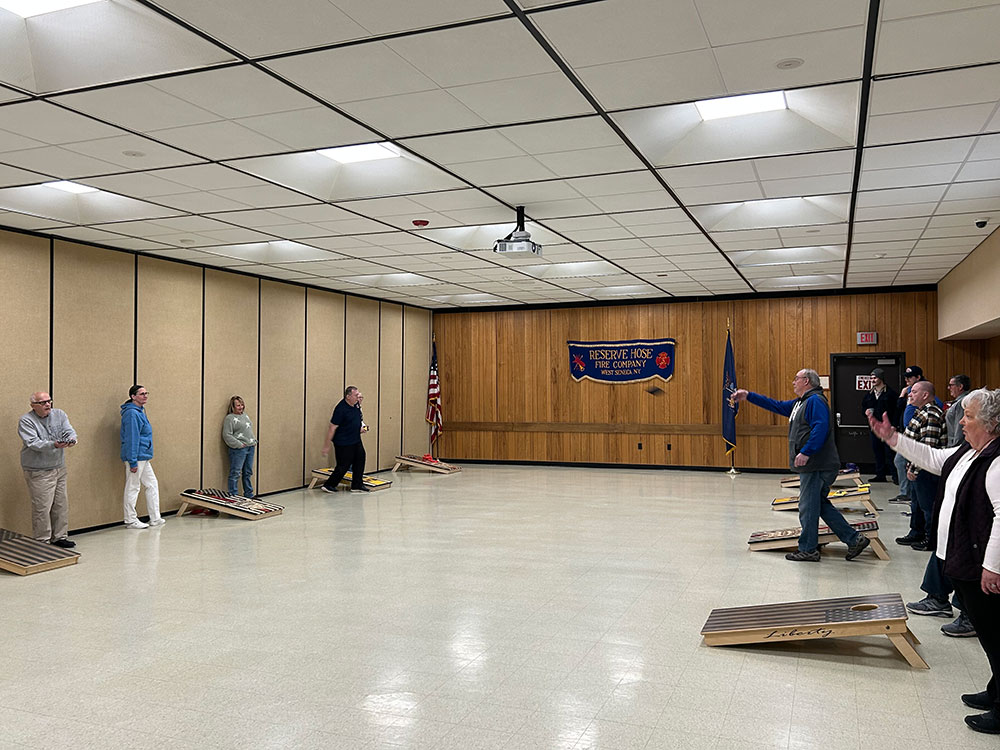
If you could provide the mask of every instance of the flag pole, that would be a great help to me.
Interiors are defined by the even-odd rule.
[[[731,478],[737,476],[741,473],[735,468],[735,449],[732,449],[727,452],[730,458],[730,469],[726,472]],[[727,342],[731,341],[730,337],[731,333],[730,319],[727,315]]]

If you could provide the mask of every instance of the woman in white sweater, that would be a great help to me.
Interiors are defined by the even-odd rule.
[[[253,498],[254,494],[252,483],[253,466],[257,441],[250,418],[245,413],[245,404],[241,396],[235,395],[230,399],[228,413],[223,423],[222,436],[228,448],[230,460],[230,468],[228,480],[228,492],[237,494],[238,480],[242,477],[243,497]]]

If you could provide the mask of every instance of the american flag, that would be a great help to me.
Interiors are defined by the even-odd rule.
[[[441,403],[441,394],[438,376],[438,364],[436,352],[436,343],[432,343],[432,358],[430,366],[427,398],[428,404],[425,419],[431,426],[431,444],[433,445],[440,435],[443,425]]]

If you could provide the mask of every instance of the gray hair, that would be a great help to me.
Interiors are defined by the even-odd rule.
[[[970,392],[963,403],[966,409],[974,401],[978,406],[977,418],[984,426],[989,434],[996,435],[1000,430],[1000,389],[992,390],[983,387]]]
[[[812,369],[803,369],[802,372],[808,381],[811,388],[815,388],[820,387],[821,382],[820,377],[816,371]]]

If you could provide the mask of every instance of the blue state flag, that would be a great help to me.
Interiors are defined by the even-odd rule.
[[[739,408],[738,402],[732,402],[731,398],[737,389],[734,356],[729,330],[727,333],[727,340],[724,363],[722,402],[722,435],[726,445],[726,456],[736,449],[736,418]]]

